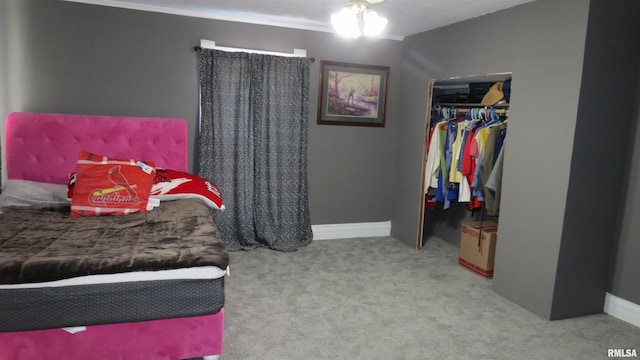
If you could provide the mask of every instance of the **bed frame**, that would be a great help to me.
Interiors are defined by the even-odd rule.
[[[187,122],[183,119],[102,116],[15,112],[9,114],[5,122],[6,156],[7,179],[20,179],[61,184],[67,184],[67,173],[74,170],[79,150],[83,149],[95,153],[116,158],[137,158],[154,160],[157,166],[183,171],[188,171],[188,135]],[[213,315],[89,326],[83,331],[74,334],[62,329],[51,329],[0,333],[0,359],[92,359],[96,360],[137,359],[145,360],[166,359],[174,360],[201,357],[208,359],[217,359],[222,352],[224,319],[224,309]]]

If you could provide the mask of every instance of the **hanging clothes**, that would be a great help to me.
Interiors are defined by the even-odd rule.
[[[446,122],[435,123],[437,124],[431,128],[429,139],[430,138],[428,149],[424,180],[424,189],[425,193],[428,193],[430,187],[436,188],[438,180],[438,172],[440,165],[441,148],[440,147],[440,135],[433,135],[440,126],[439,125]]]
[[[486,210],[488,215],[493,216],[499,216],[499,209],[501,193],[501,186],[503,169],[504,157],[504,144],[500,144],[500,149],[498,154],[497,159],[491,172],[488,178],[485,186],[486,194],[490,194],[493,199],[492,203],[487,203]]]
[[[480,177],[480,184],[483,184],[483,194],[485,202],[485,206],[487,209],[495,207],[495,200],[494,193],[486,191],[486,185],[490,175],[494,167],[496,156],[496,147],[498,136],[503,130],[506,130],[507,125],[502,123],[491,126],[489,129],[488,137],[484,146],[484,151],[479,173]]]
[[[475,126],[478,120],[467,120],[464,124],[464,128],[462,132],[462,135],[459,154],[458,155],[457,170],[460,175],[459,188],[458,201],[468,203],[471,199],[471,192],[470,183],[467,175],[463,173],[463,158],[465,155],[466,147],[471,131]]]
[[[449,181],[453,183],[460,183],[462,180],[462,173],[458,165],[459,165],[461,150],[462,150],[463,136],[468,121],[462,121],[457,124],[456,130],[456,134],[455,139],[451,147],[451,151],[452,155],[451,163],[449,171]]]
[[[468,210],[476,210],[486,206],[488,201],[493,209],[495,200],[494,192],[487,193],[486,185],[504,141],[506,134],[506,125],[493,109],[482,108],[466,110],[467,115],[465,119],[455,116],[458,110],[442,108],[436,105],[437,116],[433,119],[428,141],[428,151],[426,161],[424,186],[427,202],[425,206],[430,209],[435,208],[435,202],[443,203],[443,209],[449,208],[452,203],[468,203]]]

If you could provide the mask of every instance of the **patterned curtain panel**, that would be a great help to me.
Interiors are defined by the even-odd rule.
[[[245,250],[257,248],[267,248],[283,251],[292,251],[311,242],[312,238],[308,203],[307,158],[309,79],[310,59],[304,58],[286,57],[202,49],[199,54],[200,86],[201,92],[197,163],[199,176],[210,179],[219,185],[227,209],[223,212],[214,212],[213,217],[229,250]]]

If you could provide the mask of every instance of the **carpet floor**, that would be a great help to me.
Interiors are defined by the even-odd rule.
[[[284,253],[264,249],[231,253],[230,275],[226,280],[224,360],[241,359],[271,359],[276,360],[299,359],[517,359],[606,359],[610,348],[634,349],[640,353],[640,328],[603,313],[566,320],[548,321],[493,293],[491,282],[457,266],[458,247],[436,238],[430,239],[422,250],[415,250],[390,237],[334,240],[316,241],[296,252]]]

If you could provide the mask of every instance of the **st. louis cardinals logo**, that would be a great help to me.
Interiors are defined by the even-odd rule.
[[[117,165],[109,170],[108,175],[108,179],[115,186],[108,188],[94,190],[89,196],[89,202],[96,206],[107,206],[108,203],[114,203],[123,204],[127,203],[136,204],[140,202],[137,192],[135,190],[136,184],[131,185],[125,176],[120,172],[120,165]]]

